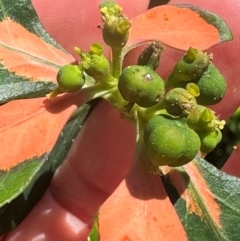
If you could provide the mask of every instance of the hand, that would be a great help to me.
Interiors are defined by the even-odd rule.
[[[133,126],[119,118],[119,113],[111,109],[106,102],[102,102],[91,115],[88,119],[88,124],[83,128],[82,135],[77,138],[66,160],[56,175],[49,189],[44,196],[24,221],[17,228],[0,239],[1,240],[28,241],[39,240],[76,241],[86,240],[90,230],[93,218],[99,207],[121,181],[129,169],[133,153],[135,142],[135,135]],[[72,54],[74,53],[73,48],[77,46],[87,51],[92,43],[98,41],[103,42],[101,36],[101,32],[97,27],[101,22],[98,5],[102,0],[94,1],[88,0],[84,1],[80,0],[54,0],[50,1],[46,0],[31,0],[35,7],[43,24],[51,35],[55,39]],[[148,5],[148,0],[119,0],[118,4],[124,8],[124,11],[130,18],[139,14],[147,9]],[[80,150],[90,150],[86,152],[84,152]]]
[[[6,235],[4,240],[27,240],[56,240],[60,241],[71,240],[86,240],[90,229],[93,218],[99,207],[114,190],[128,172],[133,157],[135,142],[135,135],[134,128],[127,122],[119,118],[119,113],[111,109],[107,103],[102,101],[90,116],[83,128],[81,134],[76,139],[67,158],[55,176],[48,191],[24,221],[13,231]],[[63,1],[32,0],[39,14],[41,20],[49,33],[73,55],[73,47],[78,46],[87,50],[93,41],[101,41],[101,32],[95,27],[101,23],[97,9],[97,4],[90,4],[96,1],[61,0]],[[237,89],[240,74],[238,53],[240,48],[239,41],[236,36],[234,41],[217,46],[210,49],[214,54],[214,62],[225,76],[229,84],[227,97],[216,108],[217,113],[221,114],[221,118],[227,118],[239,106],[240,98]],[[206,2],[195,0],[190,0],[190,3],[212,11],[220,15],[226,20],[234,35],[238,36],[240,32],[238,12],[238,3],[224,2],[224,9],[219,7],[220,3],[216,0]],[[130,18],[147,9],[148,1],[128,0],[117,1]],[[173,0],[170,4],[182,3],[181,1]]]

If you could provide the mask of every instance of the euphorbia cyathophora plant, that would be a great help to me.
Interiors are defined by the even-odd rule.
[[[197,168],[206,165],[202,158],[216,147],[222,138],[221,129],[225,126],[225,121],[220,119],[210,107],[222,101],[227,90],[227,83],[224,77],[215,65],[212,53],[205,50],[213,45],[232,39],[231,32],[222,19],[214,14],[190,5],[164,6],[149,11],[130,21],[123,13],[121,6],[112,1],[103,1],[99,7],[103,24],[99,28],[102,32],[103,41],[111,50],[111,57],[105,56],[104,47],[100,42],[92,42],[86,52],[80,46],[74,48],[80,60],[72,63],[61,64],[55,75],[56,85],[49,85],[47,90],[48,94],[41,103],[45,104],[44,108],[51,113],[57,113],[57,102],[62,103],[62,109],[70,107],[65,103],[77,102],[80,107],[92,100],[100,97],[109,102],[111,106],[119,112],[119,116],[132,123],[136,129],[136,148],[132,165],[126,177],[109,198],[99,209],[93,222],[93,226],[88,238],[89,241],[124,240],[164,240],[162,229],[169,228],[169,217],[179,218],[163,200],[159,187],[163,188],[162,180],[173,204],[180,205],[174,196],[176,192],[186,203],[187,210],[176,207],[177,212],[183,221],[184,213],[192,213],[201,219],[205,218],[200,207],[191,204],[200,202],[198,189],[192,187],[196,181],[193,176],[199,174]],[[211,38],[202,38],[200,42],[195,38],[184,37],[182,42],[172,40],[167,33],[178,30],[171,27],[177,25],[176,18],[170,28],[168,24],[176,14],[183,19],[185,14],[197,19],[201,35],[201,23],[210,32]],[[161,65],[161,56],[165,49],[164,45],[184,50],[183,56],[176,62],[171,72],[167,78],[162,78],[157,68]],[[60,136],[55,148],[62,147],[65,151],[65,140],[60,137],[69,134],[70,138],[75,137],[78,132],[75,127],[84,121],[79,119],[81,108],[75,111]],[[184,223],[184,227],[176,228],[172,227],[166,240],[173,240],[176,231],[178,240],[187,240],[187,236],[192,241],[193,235]],[[134,65],[124,66],[124,58],[129,51],[140,46],[145,45]],[[5,218],[9,214],[8,205],[15,201],[16,189],[10,196],[0,201],[0,215]],[[7,220],[6,227],[0,228],[0,234],[13,229],[20,221],[16,218]],[[158,20],[164,34],[151,34],[156,30],[144,27],[144,23],[156,24]],[[54,148],[50,155],[42,153],[42,159],[58,158],[58,153]],[[216,224],[216,229],[222,230],[215,217],[207,217],[208,225],[213,219]],[[59,164],[52,161],[52,166],[48,167],[53,173]],[[25,182],[31,180],[32,186],[36,182],[29,176]],[[205,178],[199,178],[205,190]],[[15,69],[11,71],[8,63],[9,72],[18,73]],[[135,232],[134,227],[139,224],[139,230]],[[137,31],[142,23],[142,32]],[[41,167],[35,167],[36,172],[40,171]],[[26,193],[32,193],[25,186]],[[2,164],[2,169],[6,169],[6,165]],[[186,192],[190,187],[193,192]],[[74,126],[74,134],[70,134]],[[25,172],[29,168],[26,163]],[[76,119],[76,124],[70,122]],[[12,172],[19,170],[12,168]],[[210,177],[204,177],[209,181]],[[48,40],[50,45],[52,40]],[[166,212],[162,213],[163,208]]]
[[[104,41],[112,50],[112,59],[108,60],[104,53],[103,46],[99,43],[94,43],[90,46],[90,50],[86,52],[76,47],[75,50],[82,60],[77,64],[73,65],[69,64],[61,67],[57,75],[58,87],[47,96],[52,99],[60,93],[77,91],[83,88],[88,89],[92,100],[95,96],[104,98],[121,113],[121,116],[131,121],[137,127],[137,142],[143,142],[142,147],[152,165],[152,169],[155,173],[161,166],[166,165],[174,167],[184,165],[193,160],[200,151],[204,155],[214,149],[221,139],[221,130],[224,125],[224,121],[220,121],[213,111],[204,105],[212,105],[217,103],[225,96],[227,84],[224,78],[212,62],[212,55],[190,46],[188,50],[176,64],[168,78],[164,81],[155,71],[160,62],[160,55],[164,50],[159,42],[153,42],[142,52],[136,65],[127,66],[123,70],[123,50],[127,43],[131,26],[131,22],[123,15],[121,7],[111,0],[101,3],[99,7],[103,23],[101,27]],[[92,78],[91,83],[85,82],[85,78]]]
[[[198,155],[205,155],[216,147],[221,139],[221,131],[225,122],[220,120],[210,108],[203,105],[212,105],[218,103],[225,95],[227,86],[226,81],[212,61],[213,56],[191,45],[186,52],[176,64],[168,78],[163,80],[155,71],[160,63],[161,54],[164,49],[159,41],[154,41],[148,45],[140,55],[137,64],[123,68],[124,48],[127,43],[131,27],[131,23],[122,12],[122,8],[116,3],[112,1],[104,1],[99,7],[103,23],[101,27],[104,42],[111,48],[112,57],[109,61],[104,54],[103,46],[99,43],[94,43],[90,46],[90,50],[86,52],[76,47],[75,50],[82,60],[74,65],[66,65],[60,68],[57,77],[58,87],[47,96],[51,99],[64,92],[78,91],[82,88],[89,92],[90,98],[100,97],[106,100],[120,112],[121,116],[134,124],[137,131],[136,143],[137,143],[136,156],[140,148],[146,158],[134,161],[149,162],[144,164],[147,173],[160,174],[162,166],[178,167],[186,164],[193,160]],[[97,221],[88,240],[97,240],[101,237],[106,240],[105,236],[100,232]],[[90,77],[92,81],[86,81]]]

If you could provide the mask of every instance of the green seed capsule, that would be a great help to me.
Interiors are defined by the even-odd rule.
[[[163,115],[159,115],[153,117],[146,125],[144,132],[144,141],[147,155],[154,166],[163,166],[161,165],[178,166],[183,165],[189,162],[194,159],[200,149],[200,140],[196,132],[192,130],[188,127],[183,119],[174,119],[169,116]]]
[[[222,134],[220,130],[218,129],[213,129],[204,131],[198,133],[201,143],[201,149],[200,147],[201,152],[205,153],[206,154],[213,150],[216,146],[221,140],[222,138]]]
[[[63,92],[71,92],[76,91],[82,88],[85,82],[84,78],[83,73],[79,68],[77,65],[73,65],[69,64],[67,65],[65,65],[59,69],[57,76],[58,88]]]
[[[195,97],[190,94],[186,89],[180,88],[173,88],[165,95],[164,100],[165,107],[168,113],[172,115],[178,116],[189,113],[191,109],[195,107],[197,104]]]
[[[200,95],[197,99],[198,104],[205,105],[213,105],[221,101],[225,94],[226,94],[227,86],[226,80],[212,62],[208,67],[207,69],[197,82],[196,84],[197,84],[200,90]]]
[[[145,107],[149,107],[154,105],[158,103],[163,97],[165,92],[164,87],[164,82],[161,77],[150,68],[146,66],[133,65],[128,67],[123,70],[121,76],[120,76],[118,85],[119,91],[124,99],[130,102],[136,103],[140,106]]]
[[[208,55],[205,53],[199,50],[190,47],[186,54],[177,62],[171,74],[168,78],[166,84],[166,88],[177,85],[178,81],[179,82],[185,81],[183,82],[191,81],[200,77],[204,72],[207,68],[210,63],[210,59]]]

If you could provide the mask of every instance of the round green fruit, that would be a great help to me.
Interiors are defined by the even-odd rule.
[[[164,165],[173,166],[178,166],[183,165],[189,162],[194,159],[200,149],[200,140],[196,132],[192,130],[188,127],[183,119],[175,119],[169,116],[165,115],[156,115],[146,124],[144,132],[144,142],[147,155],[154,166],[160,166]]]
[[[133,65],[128,67],[123,70],[119,79],[118,87],[119,91],[124,99],[130,102],[136,103],[142,107],[149,107],[154,105],[158,103],[163,97],[165,93],[164,82],[162,78],[158,74],[154,72],[154,70],[146,66]]]
[[[58,88],[63,92],[71,92],[76,91],[82,88],[85,82],[84,79],[83,73],[79,68],[77,65],[73,65],[69,64],[67,65],[65,65],[58,70],[57,76]]]
[[[200,90],[200,96],[196,98],[198,103],[198,104],[205,105],[213,105],[221,101],[224,96],[225,96],[227,88],[227,84],[225,79],[223,76],[215,66],[213,63],[211,63],[201,77],[196,83]]]
[[[202,152],[206,154],[213,150],[216,146],[221,140],[222,138],[222,134],[220,130],[218,129],[210,129],[212,130],[201,131],[203,132],[198,132],[199,137],[201,142],[201,149],[200,147],[201,152]]]

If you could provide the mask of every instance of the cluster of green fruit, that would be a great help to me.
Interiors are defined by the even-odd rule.
[[[147,66],[132,66],[128,67],[123,71],[119,81],[119,89],[125,99],[136,102],[141,107],[151,107],[152,105],[161,106],[162,110],[159,115],[154,115],[146,124],[143,136],[147,155],[154,166],[168,165],[173,167],[183,165],[193,160],[200,150],[204,155],[213,150],[220,141],[222,137],[221,130],[225,123],[217,118],[212,110],[204,105],[213,105],[219,102],[225,94],[227,85],[225,79],[211,61],[211,57],[205,53],[196,49],[190,48],[186,54],[176,63],[170,76],[164,81],[155,73],[153,69]],[[158,112],[157,108],[151,108]]]
[[[103,46],[98,43],[92,44],[89,52],[83,52],[79,48],[75,48],[82,61],[77,65],[67,65],[60,68],[57,76],[58,88],[49,95],[53,97],[60,93],[76,91],[80,89],[84,86],[86,75],[91,76],[95,80],[95,84],[101,84],[108,92],[108,97],[102,96],[106,99],[122,113],[124,109],[128,116],[132,113],[133,119],[140,118],[140,115],[144,116],[145,121],[143,131],[139,134],[143,139],[147,155],[154,166],[160,166],[164,165],[175,166],[183,165],[193,160],[200,150],[204,154],[212,151],[221,139],[221,131],[225,121],[220,121],[212,110],[204,105],[213,105],[219,102],[224,96],[226,92],[226,82],[224,78],[212,62],[212,57],[201,51],[190,47],[184,56],[176,63],[170,76],[164,81],[155,71],[158,66],[162,49],[159,42],[153,42],[143,51],[138,60],[138,64],[129,66],[122,70],[122,60],[121,52],[127,41],[129,33],[130,23],[121,13],[121,8],[112,1],[108,1],[100,4],[100,10],[104,24],[102,27],[103,38],[106,44],[112,48],[113,59],[111,64],[103,53]]]
[[[108,60],[103,53],[103,46],[98,43],[93,43],[90,47],[90,52],[85,52],[76,47],[75,50],[82,60],[78,65],[70,64],[65,65],[60,68],[57,74],[57,79],[58,87],[52,92],[47,96],[51,99],[59,94],[67,92],[75,92],[83,88],[85,83],[85,79],[86,75],[90,76],[94,78],[96,82],[101,82],[106,84],[110,84],[110,82],[114,80],[110,72],[110,65]]]

